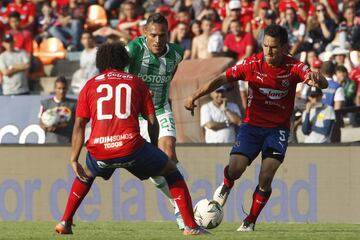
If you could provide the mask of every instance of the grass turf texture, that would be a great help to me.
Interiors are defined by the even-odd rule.
[[[237,232],[236,231],[240,224],[230,223],[222,223],[218,228],[211,230],[212,235],[202,236],[183,236],[181,231],[177,229],[175,222],[76,222],[77,226],[73,228],[74,235],[56,235],[54,229],[56,222],[39,222],[34,221],[30,222],[0,222],[0,239],[5,239],[7,240],[14,239],[82,239],[87,240],[128,239],[132,240],[141,239],[147,240],[156,239],[172,240],[189,238],[194,239],[224,239],[228,240],[233,239],[250,240],[255,240],[259,239],[268,240],[274,239],[279,240],[283,239],[296,240],[327,240],[332,239],[336,240],[349,239],[360,239],[360,225],[354,224],[298,224],[276,223],[260,223],[256,225],[256,231],[251,233]]]

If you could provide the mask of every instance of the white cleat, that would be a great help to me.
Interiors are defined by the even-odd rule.
[[[185,228],[185,226],[181,215],[179,211],[176,211],[175,214],[176,221],[178,226],[179,230],[183,231]]]
[[[219,203],[222,207],[224,206],[229,195],[231,189],[227,187],[223,184],[216,189],[213,196],[213,200]]]
[[[250,223],[246,221],[244,221],[241,226],[237,229],[237,231],[244,232],[253,232],[255,227],[255,224],[254,223]]]

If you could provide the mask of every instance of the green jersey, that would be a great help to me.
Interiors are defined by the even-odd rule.
[[[162,57],[158,57],[149,50],[146,44],[146,37],[141,36],[128,43],[127,48],[130,58],[130,63],[125,70],[129,73],[139,76],[153,93],[153,100],[156,112],[157,115],[164,112],[164,106],[168,103],[170,83],[175,72],[177,66],[180,62],[182,60],[184,51],[179,45],[168,43],[166,52]]]

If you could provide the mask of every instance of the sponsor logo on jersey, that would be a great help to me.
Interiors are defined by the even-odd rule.
[[[169,75],[162,76],[149,74],[139,74],[138,76],[144,80],[145,82],[150,83],[166,83],[170,82],[171,78],[171,76]]]
[[[260,93],[267,96],[269,98],[273,100],[280,99],[284,97],[288,94],[288,90],[280,90],[268,88],[259,88]]]
[[[285,106],[282,105],[277,102],[271,101],[265,101],[266,106],[267,105],[276,106],[284,110],[286,109]]]
[[[98,76],[94,79],[98,81],[100,80],[104,80],[105,78],[105,74],[102,74]]]
[[[125,73],[111,72],[109,72],[106,76],[109,78],[117,78],[128,79],[132,79],[133,77],[134,76]]]
[[[128,134],[117,135],[111,136],[106,136],[95,138],[94,139],[93,143],[96,144],[112,143],[115,142],[119,141],[124,140],[132,139],[134,137],[132,133],[128,133]]]

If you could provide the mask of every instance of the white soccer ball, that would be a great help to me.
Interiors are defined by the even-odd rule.
[[[222,221],[224,213],[222,207],[215,201],[210,201],[207,199],[202,199],[195,205],[194,210],[194,214],[195,220],[198,225],[203,227],[207,229],[211,229],[215,228],[220,225]]]
[[[59,123],[60,117],[56,108],[52,108],[54,109],[49,109],[42,113],[41,118],[41,119],[43,123],[46,127],[51,127],[57,125]]]

